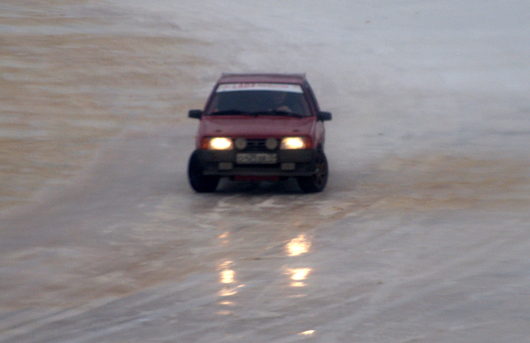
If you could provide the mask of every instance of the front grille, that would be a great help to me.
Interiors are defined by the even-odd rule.
[[[266,139],[247,139],[247,145],[244,151],[268,151],[268,149],[266,147]]]

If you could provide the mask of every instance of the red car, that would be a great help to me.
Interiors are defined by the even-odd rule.
[[[214,192],[222,176],[238,181],[280,180],[292,177],[296,178],[299,186],[304,192],[320,192],[325,188],[328,177],[328,165],[324,149],[325,136],[324,121],[331,120],[332,115],[328,112],[321,112],[313,92],[305,76],[300,74],[223,74],[215,86],[207,102],[204,110],[189,110],[189,118],[201,119],[196,140],[196,149],[189,159],[188,174],[190,185],[196,192]]]

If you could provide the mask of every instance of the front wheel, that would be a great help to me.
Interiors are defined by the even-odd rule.
[[[203,174],[203,168],[195,151],[191,156],[189,160],[188,169],[188,176],[189,182],[191,186],[195,191],[199,193],[203,193],[214,192],[216,189],[220,178],[217,176],[207,176]]]
[[[314,175],[306,177],[298,177],[297,180],[299,187],[306,193],[312,193],[321,192],[325,187],[327,183],[328,175],[328,164],[327,159],[323,151],[318,151],[315,162],[316,166],[316,171]]]

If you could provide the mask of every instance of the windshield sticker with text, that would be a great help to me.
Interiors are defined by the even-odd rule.
[[[302,89],[300,85],[291,84],[273,83],[231,83],[229,84],[221,84],[217,89],[218,93],[222,92],[245,91],[279,91],[297,93],[302,93]]]

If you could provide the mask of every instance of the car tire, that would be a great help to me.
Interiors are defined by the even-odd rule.
[[[316,171],[314,175],[306,177],[298,177],[297,180],[299,186],[303,192],[308,193],[312,193],[321,192],[326,186],[328,178],[329,171],[327,159],[325,153],[319,150],[315,159]]]
[[[198,157],[195,151],[190,157],[188,165],[188,179],[191,186],[193,190],[199,193],[205,193],[214,192],[219,184],[220,177],[216,176],[205,176],[203,173],[203,168]]]

